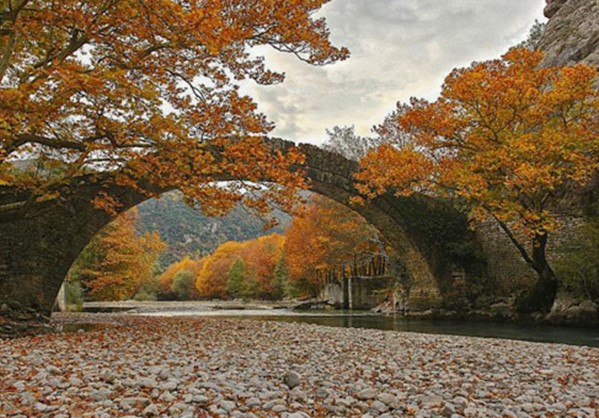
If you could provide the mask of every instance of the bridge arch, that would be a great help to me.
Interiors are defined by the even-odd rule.
[[[357,194],[353,175],[358,168],[357,163],[346,159],[340,155],[308,144],[295,145],[291,142],[273,139],[270,145],[275,149],[299,148],[306,157],[304,169],[311,182],[311,190],[353,209],[380,231],[396,250],[411,277],[412,287],[408,302],[410,307],[417,310],[437,307],[443,303],[444,284],[451,280],[456,270],[468,270],[466,263],[447,250],[452,241],[460,241],[457,245],[463,245],[471,239],[465,217],[441,202],[421,196],[398,198],[390,194],[381,196],[363,205],[354,206],[349,204],[349,199]],[[24,309],[29,308],[46,315],[50,313],[61,285],[70,267],[88,243],[113,217],[101,210],[95,209],[91,202],[101,186],[91,185],[80,191],[78,196],[63,204],[50,206],[42,215],[32,219],[21,219],[5,223],[0,230],[0,303],[7,302]],[[123,203],[123,211],[147,200],[147,196],[125,187],[113,185],[108,191]]]

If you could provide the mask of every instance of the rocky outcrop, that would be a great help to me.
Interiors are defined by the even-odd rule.
[[[544,64],[550,66],[568,65],[581,62],[599,67],[599,0],[548,0],[545,15],[550,19],[547,24],[546,30],[539,46],[546,54]]]
[[[568,0],[547,0],[547,5],[545,8],[544,12],[545,16],[549,19],[553,17],[559,10]]]
[[[599,305],[594,301],[587,299],[582,299],[574,297],[564,292],[560,292],[557,297],[552,309],[547,318],[548,321],[555,324],[577,326],[599,326]]]

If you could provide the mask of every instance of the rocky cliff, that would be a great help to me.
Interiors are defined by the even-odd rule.
[[[545,64],[555,66],[568,65],[581,62],[599,67],[599,0],[547,0],[547,5],[545,9],[545,14],[549,19],[544,35],[539,46],[546,53]]]

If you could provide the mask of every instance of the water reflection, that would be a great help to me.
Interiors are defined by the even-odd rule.
[[[308,323],[326,326],[354,328],[365,328],[436,334],[444,334],[513,339],[519,340],[593,346],[599,348],[599,328],[572,328],[544,325],[531,325],[511,323],[465,320],[408,320],[399,316],[382,316],[368,312],[350,311],[301,311],[279,310],[213,310],[211,311],[166,311],[145,313],[141,315],[162,316],[214,316],[230,318],[240,318]]]

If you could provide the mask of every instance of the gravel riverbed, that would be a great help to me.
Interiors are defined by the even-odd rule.
[[[153,318],[121,315],[94,315],[94,320],[121,325],[90,332],[62,333],[0,341],[0,417],[220,417],[404,417],[511,417],[546,416],[599,417],[599,349],[594,348],[453,336],[430,335],[361,329],[333,328],[297,323],[211,318]],[[91,316],[64,315],[57,322],[77,321]]]

